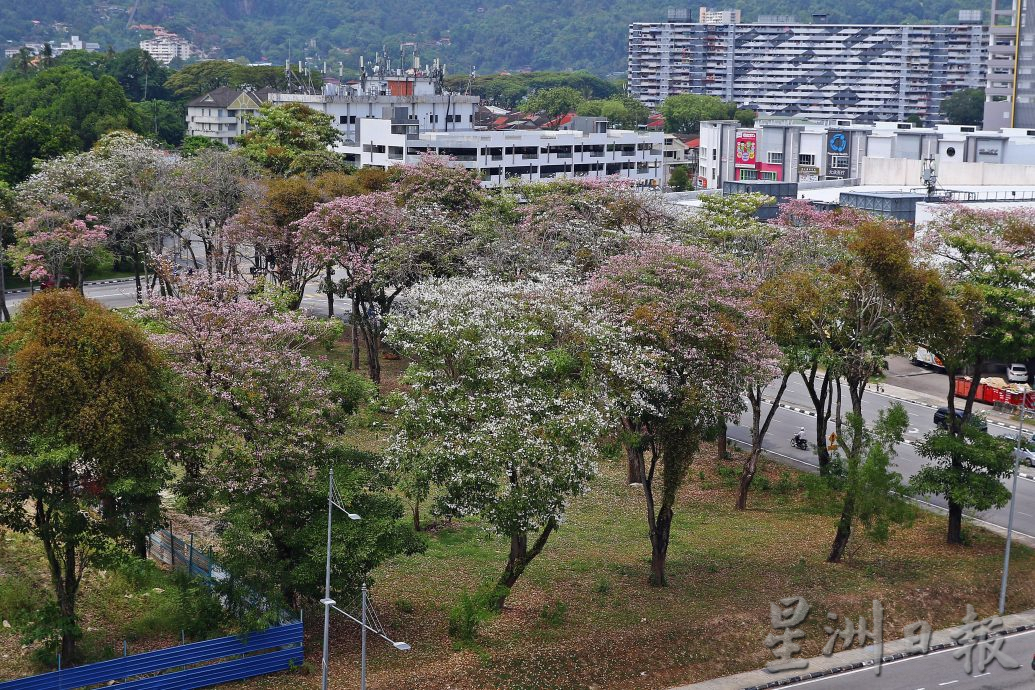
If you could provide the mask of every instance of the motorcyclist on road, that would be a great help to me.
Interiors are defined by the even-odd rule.
[[[806,443],[806,438],[805,427],[800,427],[799,431],[791,438],[796,445],[800,446]]]

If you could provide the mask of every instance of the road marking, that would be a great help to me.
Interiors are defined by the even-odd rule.
[[[973,677],[978,678],[984,676],[990,675],[990,672],[984,672],[986,673],[982,673],[975,676]]]
[[[1017,511],[1018,514],[1021,515],[1028,517],[1035,517],[1035,516],[1032,515],[1028,513],[1021,511]]]
[[[945,686],[953,684],[959,682],[958,680],[953,680],[951,681],[939,683],[939,686]]]
[[[897,664],[931,657],[949,652],[956,652],[962,649],[986,643],[982,641],[962,646],[954,646],[920,655],[917,655],[883,663],[882,668]],[[870,666],[831,675],[795,683],[785,687],[797,687],[817,683],[858,673],[873,670],[872,663]],[[1004,639],[1011,639],[1035,633],[1035,630],[1028,630],[1001,637]],[[925,690],[921,688],[917,690]]]

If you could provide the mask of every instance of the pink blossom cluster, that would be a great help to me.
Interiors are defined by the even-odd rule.
[[[356,196],[344,196],[316,206],[312,212],[295,223],[297,230],[296,241],[303,254],[315,262],[344,267],[348,273],[351,286],[367,283],[372,279],[374,270],[372,255],[373,247],[381,238],[402,232],[407,226],[405,213],[396,203],[393,195],[386,191]]]
[[[326,432],[324,425],[332,406],[325,382],[325,373],[304,350],[321,331],[318,323],[297,313],[277,313],[269,305],[248,299],[246,286],[239,281],[196,276],[181,280],[177,296],[154,298],[148,315],[156,321],[160,331],[153,338],[168,355],[173,368],[183,379],[192,404],[191,412],[201,434],[224,461],[210,468],[212,479],[228,490],[271,491],[286,474],[311,469],[303,456]]]
[[[711,256],[699,248],[653,239],[642,239],[634,242],[629,252],[608,259],[590,281],[589,289],[598,303],[617,323],[630,327],[642,343],[666,353],[669,358],[668,371],[661,373],[668,379],[673,397],[694,399],[699,412],[708,415],[732,415],[741,409],[741,392],[752,383],[767,384],[773,376],[778,352],[766,333],[762,315],[753,306],[750,299],[755,286],[745,281],[735,266]]]
[[[83,218],[68,219],[61,213],[43,210],[17,225],[16,232],[20,257],[18,274],[30,280],[40,281],[50,278],[58,279],[67,264],[80,266],[98,250],[104,248],[108,240],[108,227],[99,223],[96,216],[88,214]]]

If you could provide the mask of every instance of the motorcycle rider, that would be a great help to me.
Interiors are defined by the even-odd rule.
[[[806,446],[807,443],[806,438],[806,433],[805,427],[800,427],[799,431],[791,438],[795,446],[802,447]]]

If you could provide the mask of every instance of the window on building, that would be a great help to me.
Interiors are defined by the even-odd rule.
[[[846,156],[835,155],[830,157],[830,161],[829,168],[848,168],[848,157]]]
[[[717,149],[712,149],[712,159],[713,161],[717,160]]]
[[[768,181],[777,181],[777,175],[775,171],[761,171],[759,175],[758,179]]]
[[[758,172],[753,169],[742,169],[738,171],[740,172],[739,180],[758,180]]]
[[[783,164],[783,152],[770,151],[767,155],[767,159],[769,164]]]
[[[804,166],[815,166],[816,162],[816,158],[815,154],[799,154],[798,164]]]
[[[347,124],[348,122],[348,116],[342,114],[339,118],[339,124]]]

